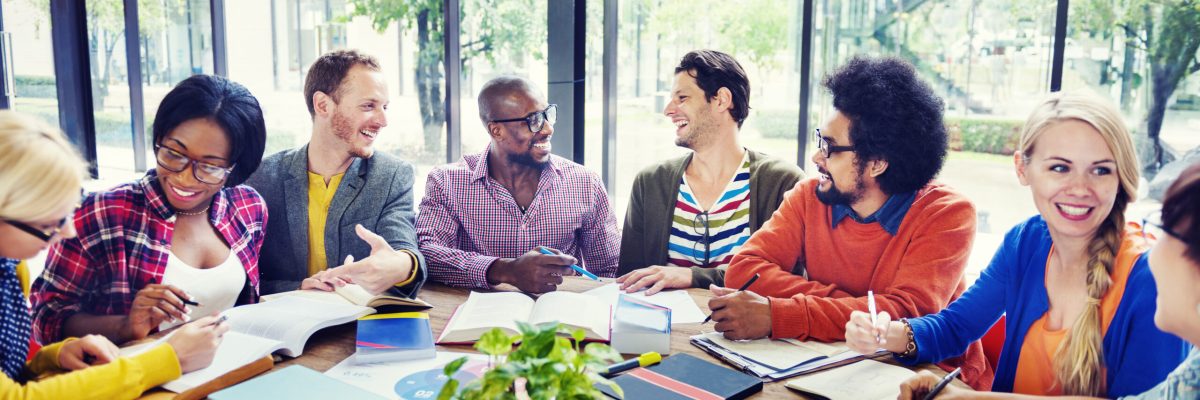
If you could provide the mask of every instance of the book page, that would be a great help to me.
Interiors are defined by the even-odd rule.
[[[541,295],[535,305],[529,319],[530,323],[539,324],[547,322],[556,321],[588,331],[588,337],[603,340],[608,340],[610,334],[611,306],[605,302],[593,296],[577,293],[558,291]]]
[[[446,329],[448,331],[456,331],[496,327],[510,329],[514,332],[518,332],[515,321],[527,321],[534,306],[534,300],[522,293],[510,292],[485,293],[477,292],[471,292],[467,300],[458,310],[458,314]]]
[[[362,306],[366,306],[371,300],[375,296],[371,294],[366,290],[357,284],[348,284],[344,286],[335,286],[334,292],[348,300],[352,303]]]
[[[786,383],[786,387],[804,392],[815,394],[834,400],[881,399],[895,399],[900,395],[899,384],[916,373],[908,369],[871,360],[864,360],[855,363],[791,380]]]
[[[222,341],[211,363],[208,367],[185,374],[176,380],[165,383],[162,387],[173,392],[179,393],[213,380],[227,373],[259,359],[269,354],[282,346],[280,341],[272,340],[231,331],[224,334]]]
[[[738,341],[726,339],[719,331],[702,334],[704,338],[744,358],[777,370],[784,370],[818,358],[827,357],[824,354],[783,341],[764,339]]]
[[[320,301],[298,296],[289,296],[266,302],[235,307],[225,312],[231,324],[231,331],[284,342],[283,354],[295,357],[302,353],[304,344],[312,333],[319,329],[355,320],[374,311],[370,308],[349,304],[344,302],[340,304]]]

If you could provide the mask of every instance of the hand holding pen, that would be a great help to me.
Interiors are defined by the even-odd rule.
[[[923,370],[914,376],[901,383],[899,399],[908,400],[931,400],[939,397],[943,399],[963,397],[971,397],[972,392],[968,389],[961,388],[951,384],[953,380],[961,374],[961,369],[957,369],[941,377],[927,370]]]
[[[754,292],[747,290],[756,279],[757,274],[745,283],[739,291],[728,288],[710,286],[710,290],[715,297],[708,301],[708,306],[712,311],[711,320],[716,322],[714,330],[722,333],[725,338],[732,340],[749,340],[763,338],[770,336],[772,332],[772,318],[769,299]]]
[[[902,323],[892,321],[891,317],[887,311],[878,312],[873,291],[868,291],[867,302],[867,312],[859,311],[853,311],[846,325],[846,342],[849,348],[862,354],[873,354],[881,348],[896,353],[903,353],[907,344]]]

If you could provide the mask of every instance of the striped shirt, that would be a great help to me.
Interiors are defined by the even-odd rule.
[[[686,180],[686,173],[681,180],[668,243],[668,263],[673,266],[688,267],[696,266],[710,268],[727,265],[740,248],[750,238],[750,161],[747,153],[743,158],[741,166],[716,202],[706,212],[698,203]]]
[[[484,152],[464,156],[462,161],[433,169],[429,174],[416,225],[420,248],[427,261],[430,279],[455,287],[490,288],[486,276],[488,269],[497,258],[515,258],[540,246],[554,248],[580,259],[580,265],[598,276],[613,277],[617,268],[620,239],[615,217],[603,184],[596,174],[569,160],[553,155],[541,173],[535,197],[527,210],[523,213],[510,192],[488,175],[488,147]]]

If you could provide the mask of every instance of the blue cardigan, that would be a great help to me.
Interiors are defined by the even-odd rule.
[[[899,360],[909,364],[938,361],[962,354],[970,343],[979,339],[1003,315],[1007,314],[1006,337],[991,390],[999,392],[1012,392],[1019,356],[1026,333],[1031,325],[1048,311],[1049,304],[1045,281],[1046,262],[1053,243],[1045,222],[1040,215],[1031,218],[1010,230],[988,266],[974,284],[959,298],[941,312],[910,320],[918,350],[915,358]],[[1153,387],[1186,358],[1190,345],[1179,338],[1161,331],[1154,324],[1156,287],[1147,263],[1148,256],[1141,255],[1130,272],[1124,294],[1103,340],[1103,354],[1107,371],[1108,397],[1115,397],[1140,393]]]

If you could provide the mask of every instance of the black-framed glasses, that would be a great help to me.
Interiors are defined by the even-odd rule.
[[[168,147],[160,145],[155,145],[157,164],[161,167],[169,171],[178,173],[183,171],[190,165],[192,165],[193,176],[200,182],[208,184],[222,184],[233,170],[234,166],[224,167],[209,163],[192,159],[185,155]]]
[[[1162,214],[1162,210],[1155,210],[1142,219],[1141,227],[1143,236],[1148,234],[1155,238],[1159,238],[1162,236],[1157,234],[1161,232],[1177,239],[1182,240],[1182,235],[1163,225],[1161,218]]]
[[[21,221],[3,219],[4,222],[47,243],[61,233],[64,226],[72,221],[75,212],[73,210],[70,214],[66,216],[53,227],[48,229],[38,228]],[[81,188],[80,193],[80,202],[85,194],[85,193]],[[78,202],[75,207],[77,209],[81,203]]]
[[[707,267],[710,261],[710,236],[709,213],[707,211],[695,214],[691,225],[695,234],[702,235],[702,241],[693,241],[693,257],[698,259],[695,255],[700,252],[700,246],[703,245],[703,262],[700,266]],[[703,231],[700,230],[703,225]]]
[[[525,121],[529,129],[532,133],[536,133],[540,132],[546,123],[553,125],[557,122],[557,104],[550,104],[546,109],[533,112],[523,117],[517,118],[491,120],[490,122],[499,123]]]
[[[817,145],[818,150],[822,152],[824,157],[828,158],[833,154],[840,152],[846,152],[855,150],[854,146],[836,146],[830,145],[826,139],[821,134],[821,129],[817,127],[814,131],[814,140]]]

